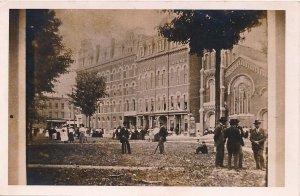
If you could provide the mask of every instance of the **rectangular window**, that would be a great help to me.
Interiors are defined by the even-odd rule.
[[[64,109],[64,103],[61,103],[61,109]]]
[[[61,112],[61,118],[64,118],[64,112]]]
[[[57,110],[58,107],[58,103],[55,103],[55,107]]]

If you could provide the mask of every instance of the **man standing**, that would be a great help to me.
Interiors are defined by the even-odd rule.
[[[160,116],[159,121],[160,125],[160,129],[158,134],[159,138],[159,142],[158,144],[160,152],[160,154],[164,154],[164,142],[166,142],[166,138],[168,134],[167,129],[165,127],[166,121],[167,123],[167,118],[164,116]]]
[[[120,141],[122,144],[122,154],[125,154],[126,152],[126,147],[127,149],[127,153],[130,154],[131,154],[131,150],[129,142],[129,132],[126,126],[127,123],[124,120],[123,125],[123,127],[121,129],[119,134],[120,140]]]
[[[224,153],[224,131],[226,127],[226,123],[227,121],[225,117],[222,117],[218,120],[219,124],[216,128],[214,134],[214,140],[216,148],[216,154],[215,163],[215,167],[223,167]]]
[[[256,169],[263,169],[265,168],[264,161],[263,152],[264,148],[264,144],[266,140],[266,135],[265,130],[259,127],[261,123],[259,120],[255,120],[254,124],[255,126],[255,128],[250,131],[250,139],[252,146],[252,148],[256,164]]]
[[[238,124],[238,119],[231,119],[229,123],[230,123],[230,127],[224,130],[224,138],[225,140],[228,139],[227,142],[228,160],[228,169],[231,169],[231,163],[232,155],[234,158],[234,167],[237,171],[238,154],[239,155],[241,143],[241,136],[240,131],[237,126]]]

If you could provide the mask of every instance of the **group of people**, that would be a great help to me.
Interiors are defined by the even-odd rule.
[[[233,165],[236,170],[240,169],[244,169],[243,164],[243,154],[244,138],[248,138],[249,132],[244,130],[239,124],[239,119],[230,119],[229,123],[230,127],[226,128],[227,120],[225,117],[222,117],[218,120],[219,124],[215,129],[214,136],[214,140],[216,148],[215,167],[224,167],[223,160],[224,162],[224,147],[226,142],[226,146],[228,153],[228,164],[227,162],[228,169],[232,169],[232,156],[233,158]],[[265,130],[259,127],[261,123],[259,120],[255,120],[254,124],[255,128],[250,130],[250,139],[255,160],[257,169],[264,169],[265,167],[264,159],[263,154],[264,148],[264,144],[267,138]]]
[[[129,135],[128,137],[132,140],[139,140],[137,139],[145,140],[145,137],[148,132],[147,129],[136,128],[134,125],[132,129],[128,129],[128,133]],[[122,128],[120,125],[119,127],[115,128],[114,127],[113,134],[112,138],[118,140],[120,139],[120,132]],[[126,126],[126,122],[123,123],[125,123],[124,126]]]
[[[123,125],[117,133],[121,144],[122,144],[121,148],[122,154],[129,153],[127,154],[131,154],[131,149],[129,141],[130,131],[127,129],[126,124],[128,123],[124,122]],[[160,154],[164,154],[164,143],[166,142],[166,138],[168,134],[166,127],[167,118],[165,116],[161,116],[159,119],[160,128],[158,134],[158,136],[159,138],[157,147],[155,151],[156,153],[157,148],[159,148],[159,152]]]
[[[70,143],[74,142],[75,132],[74,128],[72,126],[66,125],[61,125],[58,127],[52,127],[48,128],[48,135],[49,139],[53,139],[65,142],[70,142]]]

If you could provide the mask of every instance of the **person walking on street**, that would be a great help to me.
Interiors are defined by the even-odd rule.
[[[164,116],[160,116],[159,121],[160,125],[160,129],[158,134],[159,138],[159,142],[158,145],[160,152],[160,154],[164,154],[164,142],[166,142],[166,138],[168,134],[167,129],[165,127],[166,121],[167,123],[167,118]]]
[[[250,139],[252,146],[254,157],[256,164],[256,169],[264,169],[265,167],[263,154],[264,148],[264,144],[266,140],[267,136],[266,135],[265,130],[259,127],[261,123],[259,120],[255,120],[254,124],[255,126],[255,128],[251,130],[250,131]]]
[[[231,119],[229,123],[230,123],[230,127],[224,130],[224,137],[225,141],[227,138],[227,142],[228,160],[228,169],[231,169],[231,161],[233,155],[234,161],[234,169],[238,170],[238,156],[240,151],[241,141],[241,136],[240,131],[237,126],[238,124],[238,120],[236,119]]]
[[[224,153],[224,131],[226,127],[226,123],[227,121],[225,117],[222,117],[218,120],[219,124],[216,128],[214,134],[214,140],[216,148],[215,166],[216,167],[223,167]]]
[[[120,137],[120,141],[122,144],[122,154],[125,154],[126,153],[126,149],[127,149],[127,153],[130,154],[131,154],[131,150],[129,140],[128,141],[129,137],[129,132],[126,126],[126,122],[124,120],[123,126],[120,131],[119,135]]]

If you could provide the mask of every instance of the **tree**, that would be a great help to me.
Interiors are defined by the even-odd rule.
[[[244,11],[238,10],[174,10],[168,12],[174,14],[174,19],[158,28],[159,33],[170,41],[179,42],[185,44],[189,44],[191,54],[196,54],[203,57],[203,51],[211,51],[215,50],[216,54],[215,77],[215,117],[216,123],[220,116],[220,74],[221,52],[222,49],[230,49],[241,40],[245,38],[240,35],[246,31],[250,31],[252,27],[260,25],[261,23],[260,19],[266,15],[266,11],[242,10]]]
[[[71,94],[68,95],[72,99],[72,103],[76,106],[81,108],[83,113],[84,114],[90,119],[91,116],[95,113],[97,106],[98,101],[102,98],[107,95],[105,91],[106,87],[106,85],[103,77],[99,77],[96,72],[95,72],[81,71],[83,72],[79,72],[76,78],[76,82]],[[89,124],[89,129],[90,127],[90,122]]]
[[[59,35],[59,26],[63,23],[55,16],[55,12],[47,9],[30,9],[26,11],[26,115],[26,119],[27,127],[32,128],[32,124],[38,115],[37,110],[37,104],[42,97],[44,93],[50,93],[54,92],[54,84],[60,75],[68,72],[69,66],[73,63],[71,50],[65,47],[62,41],[62,36]]]

